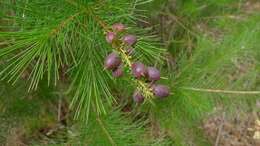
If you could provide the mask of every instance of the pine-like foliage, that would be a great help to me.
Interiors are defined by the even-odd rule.
[[[39,82],[46,76],[48,83],[56,85],[60,78],[60,74],[68,73],[71,84],[68,92],[73,94],[72,102],[72,106],[75,111],[75,117],[87,121],[90,111],[95,112],[99,114],[106,113],[105,104],[110,105],[115,101],[109,86],[114,83],[108,73],[103,67],[103,61],[108,52],[112,52],[112,48],[105,42],[104,33],[109,26],[119,22],[135,26],[134,24],[138,18],[134,16],[135,11],[135,7],[146,2],[141,0],[135,1],[127,1],[123,0],[115,1],[108,1],[60,0],[48,2],[43,0],[31,1],[10,1],[6,0],[0,3],[2,8],[1,15],[2,21],[1,26],[0,39],[3,45],[0,51],[0,56],[5,59],[6,68],[0,72],[1,77],[9,82],[15,83],[25,72],[29,73],[28,78],[30,81],[28,91],[37,89]],[[162,50],[155,47],[146,41],[148,37],[144,37],[144,31],[129,27],[129,31],[137,34],[139,40],[136,46],[137,58],[145,61],[158,60]]]
[[[151,65],[162,62],[161,54],[165,51],[157,47],[156,41],[150,41],[154,39],[154,35],[146,33],[150,30],[140,29],[136,28],[136,22],[142,20],[143,16],[134,14],[139,10],[135,8],[150,2],[145,0],[135,0],[131,1],[127,0],[64,0],[51,1],[39,0],[19,0],[15,1],[9,0],[0,1],[1,16],[0,23],[0,50],[1,64],[3,68],[0,73],[1,79],[13,84],[21,82],[25,80],[30,82],[24,84],[27,88],[21,88],[25,91],[33,92],[36,90],[42,90],[41,84],[48,84],[49,86],[68,87],[65,94],[62,89],[58,91],[62,95],[68,96],[75,119],[84,122],[80,124],[83,130],[78,129],[81,136],[75,137],[65,134],[61,134],[57,141],[50,140],[49,145],[63,144],[71,142],[72,145],[78,144],[103,145],[131,145],[140,144],[145,130],[143,122],[137,122],[131,123],[131,120],[127,119],[119,111],[111,112],[111,105],[115,103],[116,99],[112,94],[111,89],[116,88],[122,83],[129,83],[130,87],[135,86],[134,82],[127,77],[120,81],[114,80],[108,72],[103,67],[103,61],[106,55],[112,51],[112,47],[105,41],[105,33],[110,26],[115,23],[122,23],[128,26],[128,32],[137,35],[138,41],[135,47],[135,53],[134,60],[137,59]],[[160,145],[164,140],[157,141],[149,140],[142,145]],[[44,92],[50,92],[46,96],[52,97],[56,91],[52,90],[44,90]],[[20,105],[27,104],[27,101],[22,100]],[[29,141],[33,145],[38,142]],[[40,123],[38,128],[45,125]],[[19,108],[16,112],[23,112]],[[6,119],[14,120],[11,117]],[[65,142],[61,139],[68,139]],[[41,83],[42,80],[47,82]],[[32,104],[31,108],[36,104]],[[35,119],[39,119],[37,115]]]
[[[8,141],[6,136],[10,130],[12,124],[19,125],[27,130],[24,134],[28,141],[27,145],[40,145],[42,139],[48,141],[47,145],[68,145],[129,146],[136,145],[147,146],[196,145],[201,146],[211,145],[204,137],[199,125],[206,114],[212,111],[216,105],[220,105],[232,112],[238,107],[250,107],[259,96],[260,55],[259,48],[260,28],[259,13],[245,14],[235,0],[210,1],[212,0],[198,1],[189,0],[183,1],[170,1],[157,0],[149,5],[150,0],[54,0],[50,1],[42,0],[1,0],[0,5],[0,48],[1,66],[0,76],[2,80],[0,88],[1,94],[0,101],[0,143]],[[111,25],[119,22],[125,24],[129,33],[137,35],[138,39],[135,49],[134,61],[139,60],[162,69],[163,82],[169,85],[171,89],[171,95],[165,100],[154,100],[153,104],[145,104],[138,106],[134,104],[131,97],[135,87],[135,82],[127,75],[119,79],[114,79],[103,67],[105,56],[114,49],[105,40],[105,33]],[[73,114],[75,121],[69,119],[53,137],[31,137],[36,130],[42,127],[47,127],[56,121],[55,117],[56,107],[51,105],[61,99],[68,100],[70,104],[70,110]],[[150,14],[158,20],[168,19],[160,25],[161,41],[168,50],[166,55],[164,49],[159,48],[158,37],[151,32],[159,27],[147,28],[138,28],[138,23],[147,24],[145,14]],[[205,22],[209,33],[213,30],[213,36],[199,26]],[[160,14],[154,16],[154,11],[159,9],[164,6]],[[12,83],[14,87],[7,85],[5,81]],[[163,59],[169,56],[173,57],[169,60]],[[234,17],[244,15],[243,19]],[[1,123],[9,123],[8,127]],[[146,7],[149,11],[143,11]]]

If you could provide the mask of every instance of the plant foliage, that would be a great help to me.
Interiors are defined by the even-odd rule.
[[[1,0],[0,5],[0,67],[1,89],[0,100],[0,142],[8,141],[7,137],[13,126],[29,130],[24,134],[28,141],[28,145],[36,145],[43,144],[42,139],[48,139],[47,145],[117,145],[121,146],[138,145],[150,146],[191,145],[210,145],[199,126],[203,118],[217,106],[221,106],[231,112],[236,112],[236,108],[250,109],[259,97],[260,53],[259,39],[260,35],[259,12],[246,13],[242,5],[243,1],[226,0],[216,1],[206,0],[169,1],[158,0],[151,3],[151,0],[57,0],[53,1],[39,0]],[[139,60],[162,69],[164,82],[171,87],[171,96],[154,104],[132,105],[132,92],[135,86],[134,81],[127,76],[120,79],[115,79],[103,68],[103,60],[113,49],[105,40],[105,33],[111,25],[119,22],[125,24],[129,33],[137,35],[138,41],[135,47],[136,54],[133,60]],[[69,118],[65,125],[55,119],[55,114],[59,109],[52,103],[57,103],[60,99],[69,100],[74,117],[74,121]],[[43,126],[53,125],[55,121],[64,127],[53,137],[44,136],[39,138],[29,136]],[[142,25],[148,25],[147,16],[150,12],[157,26],[145,27]],[[13,83],[13,87],[3,81]],[[160,46],[164,46],[168,51],[161,49]],[[154,30],[162,33],[155,34]],[[10,126],[5,127],[8,122]]]
[[[3,40],[4,45],[0,52],[1,58],[6,58],[4,62],[7,66],[0,73],[2,79],[6,79],[9,82],[15,83],[25,72],[29,72],[29,78],[30,82],[28,91],[37,89],[39,82],[46,76],[49,84],[57,85],[57,83],[60,79],[61,72],[66,72],[69,76],[71,83],[70,90],[74,95],[71,104],[76,113],[75,118],[87,121],[90,111],[100,113],[98,114],[106,113],[105,104],[110,105],[116,100],[111,93],[109,86],[114,83],[108,73],[103,68],[103,60],[107,53],[113,49],[105,42],[104,35],[105,29],[114,23],[119,22],[131,25],[139,18],[134,16],[135,6],[146,3],[146,1],[127,1],[123,0],[115,1],[86,1],[60,0],[49,2],[40,0],[34,1],[12,1],[6,0],[1,3],[3,11],[1,13],[3,22],[0,27],[4,30],[0,32],[0,40]],[[136,30],[133,28],[128,28],[133,32],[139,32],[139,42],[137,45],[137,55],[147,61],[154,60],[159,60],[158,57],[163,51],[146,42],[147,38],[142,35],[146,32]]]

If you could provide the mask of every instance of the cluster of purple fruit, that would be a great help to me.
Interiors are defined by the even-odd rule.
[[[134,62],[131,67],[133,76],[138,79],[143,78],[144,78],[146,82],[149,82],[149,87],[152,91],[154,95],[160,98],[163,98],[169,96],[170,92],[169,93],[169,89],[167,86],[159,84],[155,84],[156,81],[160,79],[160,72],[157,68],[153,67],[147,67],[143,64],[140,62]],[[138,103],[142,103],[144,101],[144,97],[142,93],[143,92],[138,89],[137,88],[133,95],[133,97],[134,101]]]
[[[151,89],[154,95],[158,97],[163,98],[169,96],[169,89],[168,87],[163,85],[155,84],[156,81],[160,79],[160,72],[157,68],[153,67],[146,67],[143,63],[139,62],[134,62],[136,63],[131,64],[131,70],[134,77],[139,80],[143,78],[147,82],[149,82],[149,89]],[[117,24],[112,25],[112,31],[107,32],[106,36],[106,40],[107,42],[112,44],[112,46],[117,43],[122,44],[124,45],[124,49],[127,55],[130,57],[134,50],[133,47],[136,43],[138,38],[134,35],[128,34],[123,35],[125,36],[120,37],[120,34],[125,31],[125,27],[124,25],[120,23],[115,23]],[[105,59],[104,65],[105,69],[112,70],[112,75],[115,77],[121,77],[123,74],[123,68],[122,61],[119,54],[116,52],[111,52]],[[143,92],[137,89],[134,93],[133,96],[134,101],[138,103],[142,103],[144,100]]]

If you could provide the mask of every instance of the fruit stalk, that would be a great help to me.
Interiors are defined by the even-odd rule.
[[[139,90],[143,92],[145,97],[148,98],[149,98],[153,97],[153,93],[152,93],[150,88],[149,88],[148,84],[147,84],[144,82],[140,80],[136,79],[134,79],[135,85],[136,83],[138,87],[139,86],[140,89]],[[119,48],[118,46],[118,50],[122,57],[123,62],[125,62],[131,73],[132,70],[131,65],[132,67],[132,63],[131,59],[132,57],[126,53],[127,52],[123,49],[124,47],[123,43]]]

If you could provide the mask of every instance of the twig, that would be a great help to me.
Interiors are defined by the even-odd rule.
[[[220,139],[222,130],[223,128],[225,115],[225,111],[222,116],[221,124],[219,126],[218,134],[216,139],[215,144],[214,146],[218,146],[219,144]]]
[[[58,103],[59,101],[58,106],[58,120],[60,123],[61,119],[61,113],[62,103],[62,99],[60,95],[59,99]]]
[[[79,6],[83,9],[83,11],[87,12],[87,14],[91,15],[96,22],[102,27],[105,32],[108,32],[109,30],[109,28],[105,22],[97,15],[95,15],[92,9],[93,8],[88,8],[82,5]],[[65,1],[72,5],[77,6],[79,5],[74,1],[72,0],[67,0]]]
[[[233,94],[260,94],[260,91],[243,91],[229,90],[213,89],[198,88],[188,87],[180,87],[187,90],[189,90],[201,92],[217,93]]]
[[[179,24],[182,28],[186,30],[192,35],[196,37],[199,35],[197,34],[183,24],[177,17],[178,16],[173,15],[175,14],[170,14],[163,12],[161,12],[162,15],[171,17],[171,18],[175,20],[177,24]]]
[[[79,11],[81,12],[78,12],[64,20],[60,22],[60,24],[50,32],[51,37],[53,35],[55,35],[61,31],[61,29],[65,27],[69,22],[73,20],[84,11]]]

